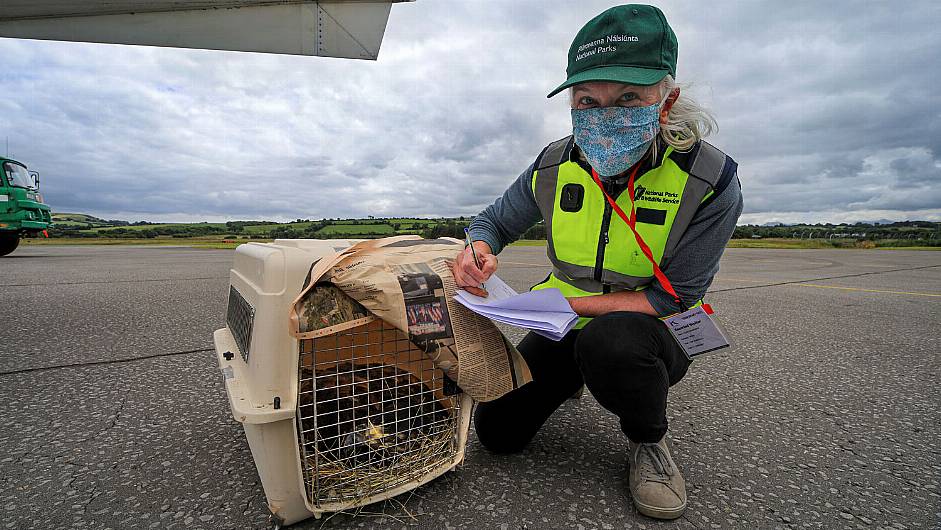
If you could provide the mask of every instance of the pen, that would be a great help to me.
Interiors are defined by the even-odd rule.
[[[469,229],[465,227],[464,230],[466,238],[466,243],[471,249],[475,264],[478,270],[482,270],[480,265],[479,260],[470,238]],[[485,289],[484,285],[480,284],[480,289]]]

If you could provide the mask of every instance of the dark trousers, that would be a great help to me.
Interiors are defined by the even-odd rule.
[[[667,432],[666,408],[668,389],[684,376],[690,363],[663,323],[654,317],[634,312],[614,312],[594,319],[581,330],[573,330],[558,343],[530,332],[519,344],[518,349],[529,365],[534,381],[494,401],[478,404],[474,418],[477,437],[485,447],[494,452],[506,453],[519,451],[529,442],[552,413],[584,384],[603,407],[618,416],[622,430],[632,441],[640,443],[657,442]]]

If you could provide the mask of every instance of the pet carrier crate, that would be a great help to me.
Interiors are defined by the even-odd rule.
[[[353,244],[347,240],[277,240],[271,244],[250,243],[237,247],[231,273],[225,328],[215,331],[214,342],[233,417],[242,424],[275,522],[283,524],[384,500],[419,486],[456,467],[463,459],[472,402],[468,396],[454,392],[453,384],[404,333],[377,318],[341,332],[301,341],[290,335],[287,318],[294,299],[302,289],[313,262]]]

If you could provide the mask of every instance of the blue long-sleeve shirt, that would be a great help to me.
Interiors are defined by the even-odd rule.
[[[726,245],[731,237],[743,208],[743,202],[739,180],[736,173],[727,186],[701,206],[680,240],[672,258],[663,270],[681,299],[690,305],[704,296],[719,269],[719,261]],[[507,245],[516,240],[531,227],[543,219],[532,191],[532,180],[534,165],[530,165],[496,201],[476,216],[470,225],[471,239],[486,242],[496,255]],[[654,281],[644,292],[651,306],[661,315],[673,314],[681,309],[670,295],[661,288],[658,282]]]

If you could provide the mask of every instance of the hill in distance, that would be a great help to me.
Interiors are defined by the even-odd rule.
[[[181,238],[244,239],[307,238],[369,238],[411,234],[433,237],[447,236],[463,238],[463,230],[471,220],[467,218],[441,218],[437,219],[409,218],[325,219],[318,220],[302,219],[284,223],[260,220],[230,221],[221,223],[198,222],[194,223],[154,223],[145,221],[131,222],[120,220],[105,220],[91,215],[76,213],[53,213],[53,226],[49,231],[51,238],[105,238],[128,239]]]

